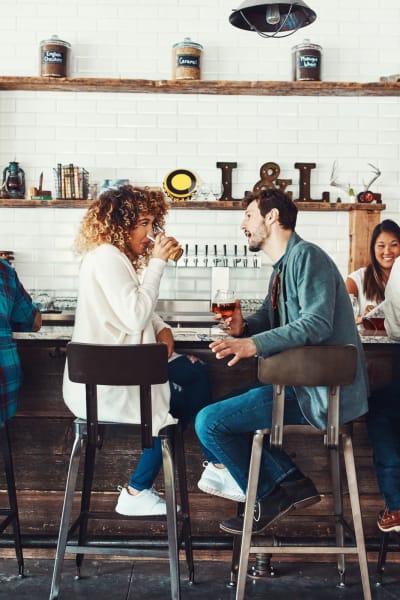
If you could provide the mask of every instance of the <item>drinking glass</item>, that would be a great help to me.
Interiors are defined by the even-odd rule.
[[[171,251],[168,257],[171,261],[177,262],[181,257],[183,253],[183,249],[180,245]],[[155,241],[155,237],[153,237],[159,233],[163,233],[165,235],[162,237],[166,237],[165,231],[160,227],[158,225],[154,225],[153,229],[154,233],[154,236],[149,235],[148,233],[147,238],[154,242]]]
[[[359,302],[357,297],[353,294],[349,294],[352,306],[355,319],[359,316]]]
[[[235,295],[233,290],[225,289],[218,289],[213,299],[212,298],[211,311],[214,313],[221,316],[224,321],[227,317],[231,317],[235,308]],[[225,328],[224,324],[221,323],[222,328]]]

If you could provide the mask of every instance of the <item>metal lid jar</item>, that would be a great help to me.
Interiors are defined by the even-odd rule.
[[[303,42],[297,45],[292,48],[292,58],[293,80],[296,81],[321,81],[321,71],[322,49],[320,45],[311,43],[309,39],[305,39]]]
[[[68,77],[69,57],[69,52],[72,44],[59,39],[57,35],[52,35],[50,39],[40,41],[40,75],[46,77]]]
[[[204,47],[200,44],[192,41],[190,37],[185,37],[184,40],[173,45],[173,79],[178,80],[184,79],[195,80],[201,79],[201,54]]]

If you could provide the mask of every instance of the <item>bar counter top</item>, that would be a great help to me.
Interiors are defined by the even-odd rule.
[[[73,330],[73,326],[67,326],[55,325],[53,326],[44,326],[37,332],[15,332],[12,337],[16,340],[30,340],[40,342],[51,342],[56,341],[66,342],[70,341]],[[219,327],[193,327],[189,328],[181,327],[172,328],[175,342],[189,342],[194,343],[203,342],[210,342],[219,337],[227,335]],[[360,336],[363,344],[395,344],[399,342],[390,339],[384,332],[373,332],[362,330]]]

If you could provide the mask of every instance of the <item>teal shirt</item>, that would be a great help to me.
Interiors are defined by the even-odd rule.
[[[268,294],[259,310],[247,318],[248,331],[257,347],[257,354],[264,358],[290,348],[308,345],[333,345],[352,344],[356,346],[358,351],[358,361],[356,378],[353,384],[341,387],[340,410],[341,423],[346,423],[366,413],[368,409],[368,382],[364,352],[355,322],[352,307],[344,281],[337,267],[331,258],[317,245],[304,241],[294,232],[290,238],[284,255],[274,266],[274,270],[280,269],[281,275],[280,313],[281,321],[278,327],[273,327],[273,311],[270,297],[273,275],[270,282]],[[327,420],[328,402],[327,388],[321,387],[296,388],[296,395],[301,409],[306,419],[312,424],[321,429],[325,428]]]

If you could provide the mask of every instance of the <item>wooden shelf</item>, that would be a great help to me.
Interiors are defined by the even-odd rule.
[[[372,82],[366,83],[348,82],[314,81],[310,82],[298,81],[251,81],[179,80],[114,79],[108,78],[58,78],[11,76],[2,76],[0,80],[0,90],[51,91],[73,92],[144,93],[183,94],[234,95],[287,96],[400,96],[400,82]]]
[[[86,208],[91,204],[92,200],[76,200],[56,199],[49,201],[41,201],[25,199],[0,199],[0,207],[7,208]],[[329,211],[381,211],[385,209],[387,205],[374,203],[369,204],[355,203],[338,203],[320,202],[316,201],[308,202],[297,201],[295,203],[300,211],[328,212]],[[195,210],[244,210],[240,200],[233,200],[231,201],[221,201],[209,202],[187,201],[171,202],[169,206],[172,210],[176,209]]]

